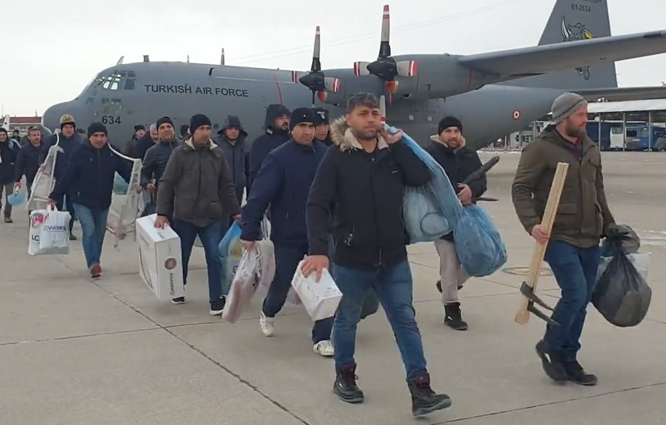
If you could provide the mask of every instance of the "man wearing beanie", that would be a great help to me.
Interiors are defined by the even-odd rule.
[[[332,142],[330,136],[330,123],[329,112],[326,108],[317,107],[312,109],[314,114],[315,122],[315,139],[323,143],[328,147],[332,146]]]
[[[442,167],[446,173],[463,206],[471,204],[486,191],[487,185],[485,175],[467,184],[461,184],[468,176],[480,168],[482,164],[478,155],[475,151],[466,147],[464,138],[462,134],[463,128],[462,122],[458,118],[451,116],[447,116],[440,121],[438,127],[438,135],[431,136],[427,151]],[[454,245],[453,231],[435,242],[435,247],[440,258],[439,270],[441,280],[436,284],[441,293],[445,312],[444,323],[453,329],[463,331],[467,330],[468,326],[462,317],[458,292],[468,277],[462,268]]]
[[[12,139],[10,139],[6,129],[0,126],[0,209],[2,206],[3,194],[4,192],[4,223],[13,223],[11,218],[12,206],[9,202],[8,197],[13,194],[14,188],[14,179],[15,165],[20,149],[20,144]]]
[[[266,112],[264,125],[265,133],[254,140],[250,148],[249,161],[249,176],[247,188],[247,192],[250,192],[253,182],[266,156],[274,149],[280,146],[290,139],[289,130],[289,123],[290,111],[284,106],[280,104],[272,104],[267,107]]]
[[[158,184],[155,227],[161,228],[170,223],[181,239],[182,261],[184,283],[187,283],[188,265],[195,240],[198,235],[203,245],[207,265],[210,309],[210,314],[216,316],[221,315],[226,301],[226,294],[229,288],[222,288],[222,262],[218,249],[218,245],[221,239],[221,222],[231,215],[239,220],[240,207],[237,201],[229,167],[220,148],[211,138],[211,121],[206,115],[198,114],[192,117],[190,121],[191,136],[173,150]],[[185,302],[185,297],[173,299],[174,304],[181,304]],[[159,126],[163,129],[164,124],[158,121]]]
[[[144,125],[134,125],[134,133],[129,141],[128,140],[124,148],[123,153],[128,156],[134,158],[143,159],[137,155],[137,148],[138,142],[146,135],[146,130]]]
[[[357,93],[347,102],[347,114],[331,124],[331,136],[336,147],[329,148],[318,169],[308,197],[306,213],[310,256],[305,260],[302,270],[305,276],[313,275],[317,281],[324,269],[329,269],[328,236],[332,221],[335,245],[332,257],[334,279],[343,295],[335,316],[332,339],[335,344],[335,379],[332,390],[343,402],[360,403],[364,401],[364,394],[357,384],[355,353],[356,331],[366,296],[372,289],[376,293],[385,311],[402,358],[412,402],[412,414],[418,417],[449,407],[452,400],[445,394],[438,394],[433,391],[413,305],[413,281],[406,247],[408,243],[403,216],[403,194],[407,185],[417,187],[427,184],[431,177],[426,165],[402,140],[401,131],[390,135],[382,125],[379,100],[371,93]]]
[[[96,278],[100,277],[102,272],[100,262],[103,243],[106,230],[107,217],[111,203],[114,181],[116,172],[121,175],[124,180],[129,183],[132,170],[132,164],[115,153],[109,146],[107,136],[107,128],[101,123],[97,122],[90,125],[87,132],[88,141],[80,146],[72,155],[63,177],[56,182],[55,188],[49,196],[51,204],[57,204],[56,200],[68,193],[73,195],[67,201],[72,204],[80,222],[82,230],[82,244],[86,261],[91,277]]]
[[[150,198],[145,213],[149,212],[155,208],[155,203],[157,192],[158,183],[174,150],[180,143],[176,138],[173,122],[167,117],[162,117],[156,123],[158,138],[158,143],[149,142],[153,145],[144,154],[141,173],[141,185],[148,193]]]
[[[314,115],[309,108],[298,108],[292,112],[290,124],[292,137],[288,142],[269,153],[256,177],[255,183],[242,213],[242,228],[241,241],[246,251],[253,249],[254,243],[262,238],[261,225],[266,209],[270,207],[271,227],[271,239],[275,246],[276,271],[275,276],[264,301],[260,318],[260,327],[265,336],[273,335],[275,317],[284,305],[294,274],[299,263],[308,253],[308,245],[305,212],[308,194],[317,169],[326,151],[326,147],[320,142],[314,140]],[[333,347],[330,340],[332,318],[315,322],[312,329],[312,339],[314,352],[326,357],[333,356]]]
[[[571,381],[583,385],[597,385],[597,376],[586,373],[577,360],[583,326],[595,283],[600,257],[599,241],[615,223],[608,205],[604,189],[600,152],[597,146],[586,134],[588,107],[583,97],[573,93],[565,93],[555,100],[552,107],[552,124],[547,127],[530,143],[523,149],[512,187],[512,198],[517,215],[525,229],[539,244],[548,244],[544,259],[548,262],[561,289],[561,297],[551,318],[560,326],[547,326],[544,338],[536,344],[536,348],[546,374],[555,381]],[[559,162],[569,163],[568,171],[551,234],[540,225],[555,171]]]
[[[55,167],[53,175],[57,181],[63,178],[69,162],[74,152],[82,145],[82,141],[76,133],[76,126],[73,116],[66,114],[61,117],[60,124],[61,134],[55,133],[42,145],[39,160],[43,167],[51,146],[57,146],[61,149],[57,151]],[[70,229],[70,240],[77,240],[72,231],[76,215],[71,200],[75,193],[62,192],[59,198],[54,199],[59,210],[63,210],[65,206],[70,214],[69,231]]]

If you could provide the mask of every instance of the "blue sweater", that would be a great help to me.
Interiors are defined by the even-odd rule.
[[[71,194],[73,203],[81,204],[91,209],[101,211],[108,209],[111,203],[115,174],[117,172],[129,183],[133,164],[112,152],[107,143],[100,149],[94,148],[88,141],[73,152],[62,179],[56,181],[56,187],[49,197],[51,199],[58,199],[65,194]]]
[[[309,191],[319,165],[327,149],[321,142],[314,141],[312,146],[301,145],[291,140],[269,153],[257,175],[253,187],[246,204],[241,214],[242,222],[242,231],[241,240],[255,241],[261,239],[261,223],[265,212],[270,204],[271,240],[277,245],[307,245],[307,231],[305,217],[305,213]]]

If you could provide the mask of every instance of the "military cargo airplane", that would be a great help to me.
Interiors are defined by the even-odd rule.
[[[325,70],[321,68],[319,27],[316,32],[312,68],[307,72],[231,66],[188,63],[178,62],[151,62],[144,55],[144,62],[117,65],[100,72],[74,100],[52,106],[44,113],[43,124],[52,129],[58,126],[59,116],[71,113],[81,126],[98,120],[108,125],[110,139],[119,146],[130,137],[136,124],[148,124],[165,115],[170,116],[179,129],[194,113],[206,113],[218,130],[229,113],[239,116],[251,140],[263,133],[264,111],[269,104],[281,103],[290,108],[314,105],[328,107],[333,117],[344,114],[346,100],[355,93],[362,91],[372,92],[387,99],[387,122],[404,130],[418,141],[423,141],[436,132],[438,120],[445,115],[456,115],[466,124],[464,133],[469,146],[478,149],[509,133],[519,130],[548,113],[553,100],[564,91],[575,91],[590,99],[623,100],[666,96],[666,87],[642,87],[618,88],[614,61],[666,53],[666,30],[611,37],[607,0],[557,0],[540,40],[538,46],[473,55],[419,54],[392,56],[389,40],[390,21],[388,5],[384,7],[379,57],[375,62],[356,62],[352,68]]]

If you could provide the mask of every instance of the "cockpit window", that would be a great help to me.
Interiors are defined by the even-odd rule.
[[[102,110],[104,114],[116,114],[120,113],[121,109],[121,99],[116,99],[102,98]]]
[[[134,90],[136,86],[136,75],[134,71],[115,70],[106,76],[102,76],[98,84],[101,84],[102,88],[106,90],[110,90],[114,91],[119,90]]]
[[[134,71],[127,71],[127,76],[124,85],[124,90],[134,90],[136,86],[136,76]]]

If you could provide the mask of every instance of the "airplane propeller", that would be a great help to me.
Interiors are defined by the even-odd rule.
[[[338,78],[326,77],[324,73],[321,69],[320,52],[320,27],[317,25],[316,30],[312,62],[310,71],[298,79],[298,72],[292,72],[292,79],[294,83],[299,82],[310,89],[312,92],[312,106],[315,107],[315,95],[322,103],[326,98],[326,91],[335,92],[339,91],[341,82]]]
[[[381,38],[379,53],[377,60],[373,62],[366,62],[358,61],[354,63],[354,72],[357,76],[373,74],[385,82],[385,86],[389,94],[389,106],[392,102],[392,96],[396,91],[399,83],[394,79],[397,77],[416,77],[418,74],[418,61],[397,61],[391,56],[390,37],[390,13],[388,5],[384,5],[382,21]]]

